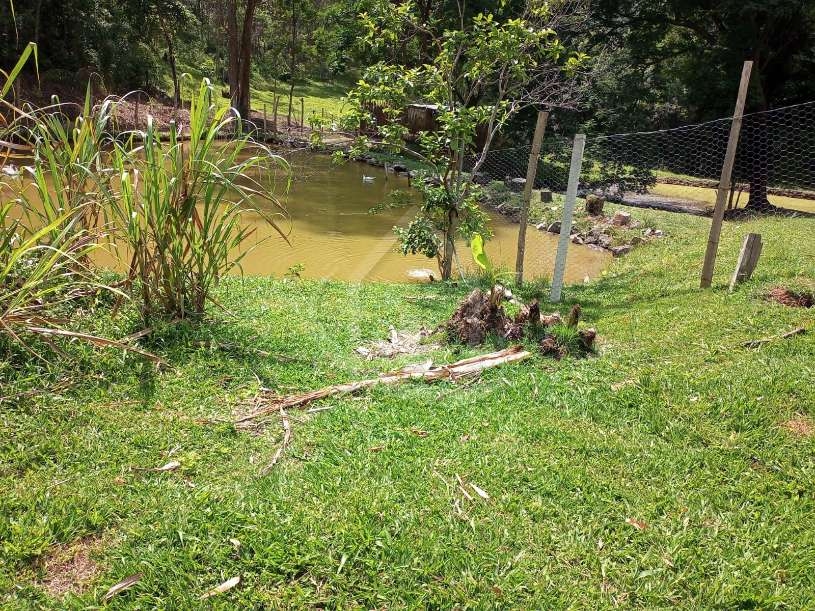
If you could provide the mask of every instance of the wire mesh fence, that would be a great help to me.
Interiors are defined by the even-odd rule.
[[[714,204],[733,119],[728,118],[668,130],[588,137],[580,182],[581,194],[592,192],[601,194],[610,200],[641,206],[707,214]],[[770,111],[744,115],[727,207],[769,210],[780,208],[794,212],[815,212],[815,101]],[[498,191],[521,192],[524,186],[530,146],[493,150],[482,156],[472,155],[465,159],[465,168],[475,172],[476,182],[493,185]],[[544,140],[537,171],[534,188],[560,193],[566,191],[572,145],[572,139],[549,137]]]

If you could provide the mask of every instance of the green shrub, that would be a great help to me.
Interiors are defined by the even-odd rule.
[[[242,259],[251,249],[245,244],[254,231],[240,222],[244,211],[262,217],[285,240],[286,235],[279,223],[287,214],[274,196],[265,174],[286,163],[281,158],[247,136],[238,135],[226,142],[218,141],[219,133],[226,131],[242,132],[241,120],[227,108],[218,109],[212,102],[213,88],[206,78],[190,101],[189,140],[185,141],[177,126],[172,123],[169,135],[164,140],[151,119],[145,131],[134,134],[128,141],[115,143],[111,161],[114,179],[98,182],[104,189],[107,212],[114,228],[114,238],[123,244],[130,257],[128,280],[137,283],[141,312],[146,322],[155,317],[170,319],[202,315],[214,287],[222,276],[239,267]],[[265,203],[273,215],[253,206]]]

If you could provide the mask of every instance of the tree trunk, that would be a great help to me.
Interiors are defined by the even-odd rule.
[[[768,191],[772,170],[772,138],[770,133],[772,126],[766,114],[752,114],[747,117],[743,126],[743,136],[741,152],[743,157],[742,164],[745,181],[749,183],[749,198],[744,209],[754,211],[761,211],[773,208],[768,198]]]
[[[230,99],[235,102],[237,96],[238,84],[239,62],[239,38],[237,22],[237,0],[231,0],[226,8],[227,43],[228,51],[228,66],[227,75],[230,95]]]
[[[237,100],[233,104],[242,118],[249,119],[250,111],[251,94],[250,90],[251,72],[252,38],[255,11],[259,0],[247,0],[242,28],[238,58],[238,69]]]
[[[178,109],[181,104],[181,96],[179,80],[177,72],[177,66],[172,34],[166,26],[166,25],[162,20],[161,27],[168,49],[168,61],[170,66],[174,92],[173,95],[174,108]]]
[[[288,106],[287,126],[291,127],[293,96],[295,84],[295,74],[297,67],[297,30],[298,20],[294,5],[292,3],[291,11],[289,50],[289,74],[290,82]]]
[[[446,281],[452,279],[452,270],[455,254],[455,239],[458,223],[458,212],[454,208],[448,211],[448,217],[447,230],[444,237],[444,246],[441,269],[442,280]]]

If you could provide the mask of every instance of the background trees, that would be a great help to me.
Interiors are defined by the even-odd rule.
[[[234,106],[246,111],[249,92],[246,80],[255,75],[279,76],[296,81],[306,78],[334,79],[382,61],[418,68],[437,56],[437,33],[456,29],[479,13],[499,10],[504,17],[522,17],[526,6],[523,0],[466,0],[240,0],[33,0],[15,3],[16,21],[12,19],[9,3],[0,1],[0,60],[10,66],[28,41],[39,42],[42,72],[71,81],[78,71],[97,72],[111,90],[150,86],[172,94],[172,63],[177,60],[177,71],[199,72],[227,83]],[[815,4],[798,0],[595,0],[576,22],[560,24],[563,42],[590,55],[598,68],[596,84],[573,120],[611,131],[673,126],[679,123],[702,121],[729,114],[740,63],[747,59],[755,60],[755,76],[748,110],[762,110],[815,97]],[[363,22],[360,13],[380,22],[409,4],[416,28],[404,28],[376,48],[362,48]],[[574,0],[554,4],[569,12]]]
[[[211,79],[244,117],[250,112],[252,89],[286,91],[290,116],[297,90],[315,79],[352,84],[367,68],[383,63],[410,70],[433,64],[443,53],[441,33],[464,30],[480,14],[500,13],[502,22],[523,17],[528,8],[526,0],[313,0],[34,0],[16,3],[14,20],[8,2],[0,1],[0,61],[10,66],[28,41],[39,41],[43,95],[76,91],[81,100],[88,77],[114,94],[137,88],[170,102],[178,99],[180,73]],[[815,3],[792,0],[593,0],[586,11],[574,10],[581,0],[563,0],[548,4],[566,17],[558,23],[558,36],[564,47],[586,54],[593,70],[592,84],[574,110],[558,112],[550,124],[550,132],[614,133],[660,129],[727,116],[731,111],[741,63],[748,58],[756,63],[747,112],[764,110],[815,99]],[[508,144],[526,144],[535,112],[519,110],[499,124]],[[460,78],[450,94],[465,109],[489,101],[494,89]],[[751,182],[750,206],[766,206],[766,166],[747,167],[742,160],[740,174]],[[748,147],[754,160],[773,146],[759,125],[745,128],[742,148]],[[369,24],[376,23],[373,45],[363,45]],[[394,28],[394,19],[406,22]]]
[[[584,115],[595,130],[622,131],[666,128],[728,116],[732,111],[741,65],[745,60],[753,60],[754,66],[747,112],[761,111],[815,99],[815,4],[793,0],[719,0],[715,1],[687,0],[598,0],[593,6],[591,47],[605,67]],[[772,146],[768,130],[761,127],[762,115],[757,115],[742,137],[743,173],[751,187],[748,208],[767,207],[767,150]]]
[[[582,3],[565,3],[556,7],[536,0],[527,0],[519,14],[498,9],[469,14],[461,3],[457,18],[448,24],[444,14],[439,20],[426,18],[426,3],[405,1],[396,6],[386,2],[374,7],[375,11],[362,17],[368,31],[366,40],[375,51],[402,47],[406,61],[420,60],[413,67],[397,60],[372,65],[349,96],[355,128],[375,125],[382,140],[397,149],[403,148],[407,130],[399,120],[408,103],[418,101],[435,106],[437,131],[419,133],[418,154],[434,171],[418,187],[424,199],[416,218],[404,229],[397,230],[405,250],[438,258],[443,280],[451,279],[456,237],[469,239],[476,234],[486,234],[483,214],[478,205],[478,187],[474,182],[496,136],[519,112],[531,107],[572,108],[578,102],[582,86],[578,73],[585,58],[583,54],[569,51],[559,38],[559,29],[580,14]],[[464,157],[476,151],[477,160],[465,173]],[[375,109],[387,120],[377,121]],[[480,147],[474,146],[480,132]]]

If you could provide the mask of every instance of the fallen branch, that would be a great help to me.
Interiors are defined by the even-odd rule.
[[[156,355],[121,342],[78,332],[74,332],[56,328],[29,327],[26,331],[45,336],[59,336],[82,340],[98,347],[107,348],[116,348],[133,353],[138,354],[159,365],[166,365],[165,361]]]
[[[408,380],[424,380],[430,382],[446,379],[453,380],[480,372],[487,369],[529,358],[531,353],[524,350],[522,346],[514,346],[507,349],[463,360],[452,364],[433,367],[430,361],[385,374],[376,378],[331,386],[309,392],[281,397],[275,396],[265,399],[266,405],[237,419],[236,424],[245,423],[278,411],[303,407],[313,402],[327,397],[352,393],[378,385],[392,385]]]
[[[756,340],[752,340],[744,343],[743,346],[749,348],[756,348],[768,343],[781,339],[787,339],[804,334],[807,332],[806,328],[800,327],[778,336],[774,336]]]
[[[275,453],[269,465],[264,470],[264,474],[268,473],[278,462],[291,441],[292,436],[290,423],[288,417],[284,408],[281,405],[279,408],[284,434],[283,440],[280,446]]]

